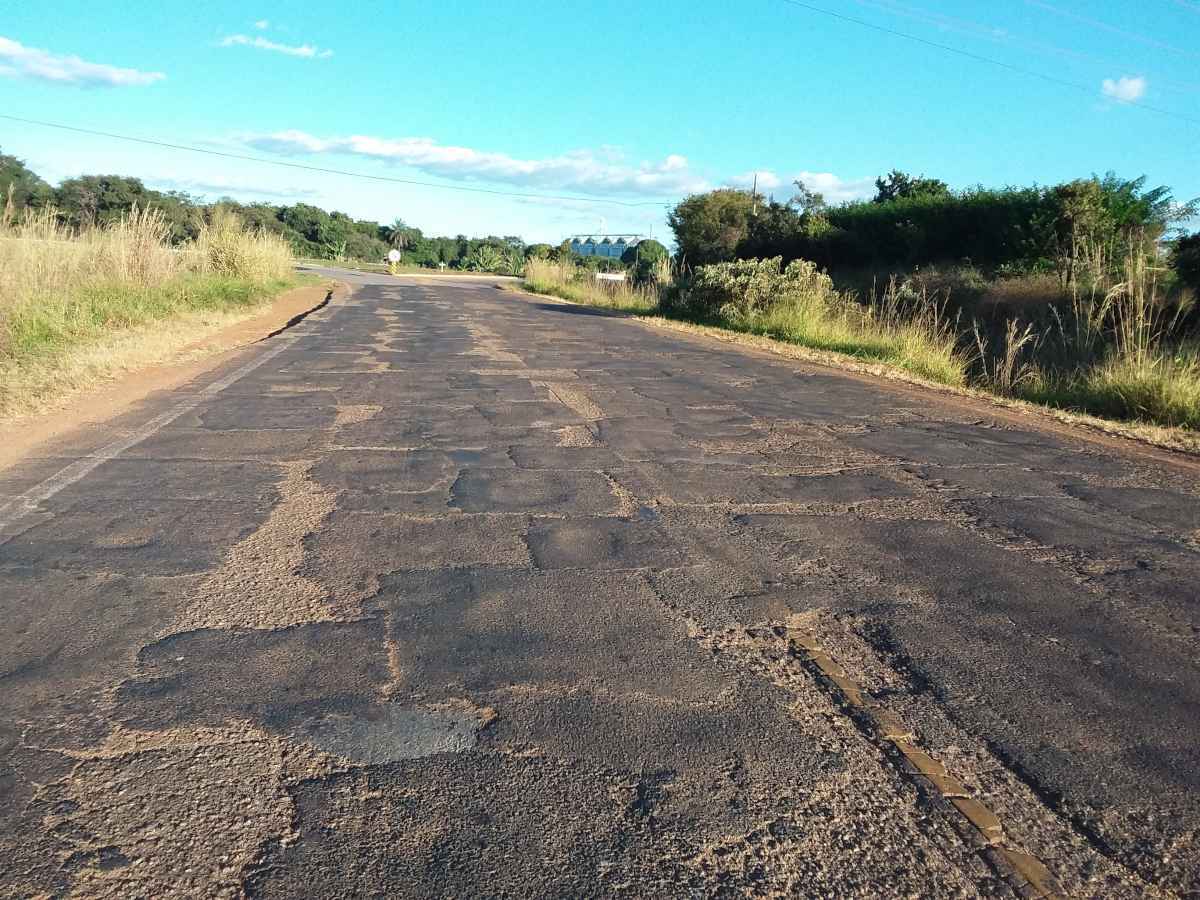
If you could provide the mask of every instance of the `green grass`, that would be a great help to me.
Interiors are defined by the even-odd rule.
[[[788,304],[777,304],[764,312],[734,319],[724,318],[718,324],[733,330],[765,336],[799,346],[841,354],[857,359],[889,364],[931,381],[952,386],[963,386],[966,382],[969,361],[958,349],[956,336],[931,317],[892,317],[890,321],[818,304],[800,302]]]
[[[577,270],[573,265],[533,259],[528,261],[522,286],[531,292],[554,296],[580,304],[642,315],[655,314],[658,310],[659,300],[658,291],[650,287],[635,286],[625,282],[598,282],[591,280],[588,274]]]
[[[297,265],[328,268],[339,268],[357,271],[364,271],[380,273],[388,272],[387,264],[382,263],[369,262],[361,260],[348,260],[338,261],[327,259],[304,258],[295,260]],[[413,266],[405,266],[402,270],[423,271],[427,272],[431,270]]]
[[[1017,395],[1024,399],[1058,408],[1087,413],[1111,419],[1151,423],[1164,426],[1200,429],[1200,346],[1180,348],[1175,354],[1156,357],[1142,362],[1114,356],[1081,372],[1053,377],[1039,374],[1017,388]]]
[[[43,361],[115,331],[127,330],[197,312],[226,312],[253,307],[300,283],[298,278],[278,279],[256,282],[226,276],[185,274],[159,284],[143,285],[116,282],[82,285],[69,294],[56,296],[55,302],[28,302],[9,309],[0,327],[0,357],[12,365],[35,359]]]

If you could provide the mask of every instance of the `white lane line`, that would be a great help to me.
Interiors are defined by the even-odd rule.
[[[297,338],[281,340],[278,345],[260,355],[227,375],[177,403],[127,436],[109,443],[93,453],[79,459],[23,493],[0,506],[0,532],[37,509],[38,505],[67,487],[79,481],[105,462],[111,460],[150,437],[167,425],[204,401],[219,393],[273,358],[296,342]]]

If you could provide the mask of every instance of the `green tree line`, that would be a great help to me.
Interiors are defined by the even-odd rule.
[[[793,198],[780,203],[742,190],[721,189],[684,198],[668,215],[682,262],[694,266],[745,258],[806,259],[832,271],[869,268],[909,269],[933,263],[966,262],[994,272],[1058,271],[1066,281],[1121,259],[1134,241],[1155,245],[1167,239],[1194,269],[1197,238],[1179,240],[1178,227],[1197,214],[1200,202],[1177,203],[1168,187],[1147,188],[1145,177],[1125,181],[1112,173],[1050,186],[950,189],[943,181],[894,171],[877,179],[874,199],[831,206],[799,181]]]
[[[546,245],[527,246],[519,236],[492,236],[481,238],[428,236],[398,219],[390,224],[356,219],[342,212],[330,212],[309,204],[275,205],[267,203],[242,203],[226,197],[209,204],[184,192],[154,190],[135,177],[115,175],[86,175],[67,179],[52,187],[15,156],[0,154],[0,208],[7,204],[10,214],[19,214],[22,209],[53,207],[65,225],[74,228],[113,223],[135,207],[160,209],[168,224],[173,243],[193,240],[218,209],[233,210],[250,228],[280,235],[288,241],[296,257],[380,261],[393,249],[400,251],[405,264],[499,271],[518,271],[527,253],[557,250]]]

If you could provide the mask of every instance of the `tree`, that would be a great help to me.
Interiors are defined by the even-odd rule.
[[[691,265],[701,265],[734,259],[738,245],[746,238],[754,202],[752,194],[747,191],[724,188],[701,194],[691,195],[679,203],[668,215],[668,223],[674,232],[680,257]]]
[[[1200,207],[1200,201],[1176,202],[1170,189],[1164,185],[1146,191],[1146,176],[1124,181],[1111,171],[1102,178],[1095,176],[1058,185],[1051,193],[1054,210],[1052,237],[1053,253],[1060,275],[1067,284],[1073,283],[1082,272],[1097,277],[1121,262],[1129,251],[1140,247],[1150,249],[1166,234],[1195,215]]]
[[[178,242],[195,237],[198,232],[202,215],[194,199],[183,192],[161,192],[146,188],[140,179],[116,175],[87,175],[64,180],[54,192],[53,202],[68,224],[77,228],[94,225],[107,225],[128,215],[135,205],[140,209],[155,208],[161,211],[168,225],[172,241]]]
[[[894,168],[890,173],[875,180],[877,192],[873,202],[884,203],[900,199],[906,199],[918,197],[928,197],[945,198],[950,196],[950,191],[946,183],[938,179],[928,178],[923,175],[912,176]]]
[[[7,202],[11,191],[11,197],[14,208],[18,210],[27,207],[35,207],[43,205],[51,199],[53,191],[46,182],[28,168],[23,161],[13,156],[0,154],[0,208]]]
[[[113,221],[128,213],[134,204],[144,205],[147,195],[147,191],[140,179],[111,175],[88,175],[64,180],[55,192],[55,205],[70,224],[76,227],[103,224]]]
[[[396,218],[391,226],[384,226],[379,229],[382,239],[391,247],[403,254],[407,250],[414,249],[423,239],[423,235],[420,229],[407,225],[401,218]]]
[[[796,206],[803,212],[820,213],[824,211],[827,205],[823,194],[810,190],[801,179],[793,181],[797,191],[790,203]]]
[[[651,239],[643,239],[624,251],[621,260],[627,265],[633,265],[641,263],[647,263],[651,265],[670,255],[667,248],[658,241]]]
[[[1200,232],[1179,238],[1174,245],[1172,255],[1172,266],[1180,284],[1191,289],[1197,298],[1200,298]]]
[[[669,252],[665,246],[653,239],[644,239],[625,250],[621,258],[622,263],[631,268],[636,279],[643,280],[651,277],[657,267],[661,262],[669,257]]]
[[[550,258],[555,249],[550,244],[544,243],[536,243],[526,246],[524,254],[527,259],[546,259]]]
[[[1145,191],[1146,175],[1126,181],[1110,170],[1102,179],[1092,178],[1097,183],[1102,205],[1112,224],[1118,231],[1143,233],[1152,240],[1156,240],[1176,226],[1194,217],[1200,210],[1200,198],[1185,202],[1176,202],[1170,188],[1162,185]]]

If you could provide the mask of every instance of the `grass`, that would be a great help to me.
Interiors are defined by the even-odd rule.
[[[1061,409],[1081,411],[1111,419],[1152,423],[1164,426],[1200,430],[1200,344],[1192,342],[1177,346],[1174,353],[1142,358],[1113,353],[1107,358],[1078,372],[1062,374],[1037,372],[1013,393],[1024,399]]]
[[[296,282],[287,244],[273,236],[248,232],[230,215],[217,215],[195,242],[178,249],[170,246],[165,221],[154,211],[136,211],[111,226],[74,232],[62,226],[53,210],[40,210],[17,220],[9,213],[0,218],[0,416],[9,417],[44,405],[53,397],[111,377],[116,372],[162,359],[168,347],[181,347],[212,328],[244,316]]]
[[[742,316],[726,316],[721,324],[735,330],[766,336],[808,348],[836,353],[858,359],[886,363],[940,384],[960,386],[966,382],[970,359],[959,348],[958,336],[936,306],[923,297],[914,309],[906,308],[893,288],[878,307],[861,306],[844,296],[831,298],[818,295],[802,295],[770,306],[764,311]]]
[[[877,308],[859,306],[849,297],[818,286],[795,292],[755,310],[709,316],[680,314],[678,309],[671,310],[676,317],[717,325],[734,331],[765,336],[797,345],[894,365],[925,378],[953,386],[965,382],[968,360],[956,349],[956,337],[928,302],[919,313],[907,310],[894,286]],[[621,281],[613,286],[591,280],[571,263],[529,260],[524,283],[525,289],[589,305],[647,315],[663,314],[664,276],[637,287]]]
[[[591,274],[570,262],[545,260],[532,258],[527,261],[523,284],[527,290],[587,305],[644,315],[657,312],[659,304],[659,292],[654,286],[636,286],[628,282],[605,282],[594,279]]]
[[[388,272],[388,265],[384,263],[369,262],[362,260],[341,260],[306,258],[296,258],[296,264],[310,267],[335,268],[380,273]],[[415,266],[409,268],[413,270],[428,271]]]
[[[868,291],[874,302],[862,304],[818,273],[788,280],[787,272],[763,273],[733,264],[724,281],[711,271],[661,290],[656,282],[614,290],[588,282],[582,271],[568,262],[531,261],[523,284],[527,290],[589,305],[690,322],[705,327],[762,337],[818,352],[826,363],[842,358],[884,365],[927,381],[974,393],[981,391],[1011,402],[1028,402],[1084,417],[1131,423],[1131,433],[1165,446],[1193,447],[1192,431],[1200,430],[1200,339],[1182,334],[1180,313],[1187,309],[1167,302],[1153,259],[1136,249],[1107,283],[1089,284],[1087,295],[1067,292],[1054,277],[1042,274],[986,280],[976,272],[929,271],[916,278],[890,279],[882,292]],[[985,324],[964,314],[962,303],[950,314],[951,283],[970,291],[972,303],[964,309],[985,316]],[[689,303],[689,282],[693,293],[716,290]]]
[[[474,271],[466,269],[449,267],[442,269],[402,262],[396,264],[358,260],[341,260],[303,258],[295,260],[297,264],[306,266],[344,269],[382,274],[405,275],[467,275],[484,276],[490,274],[503,274]]]

